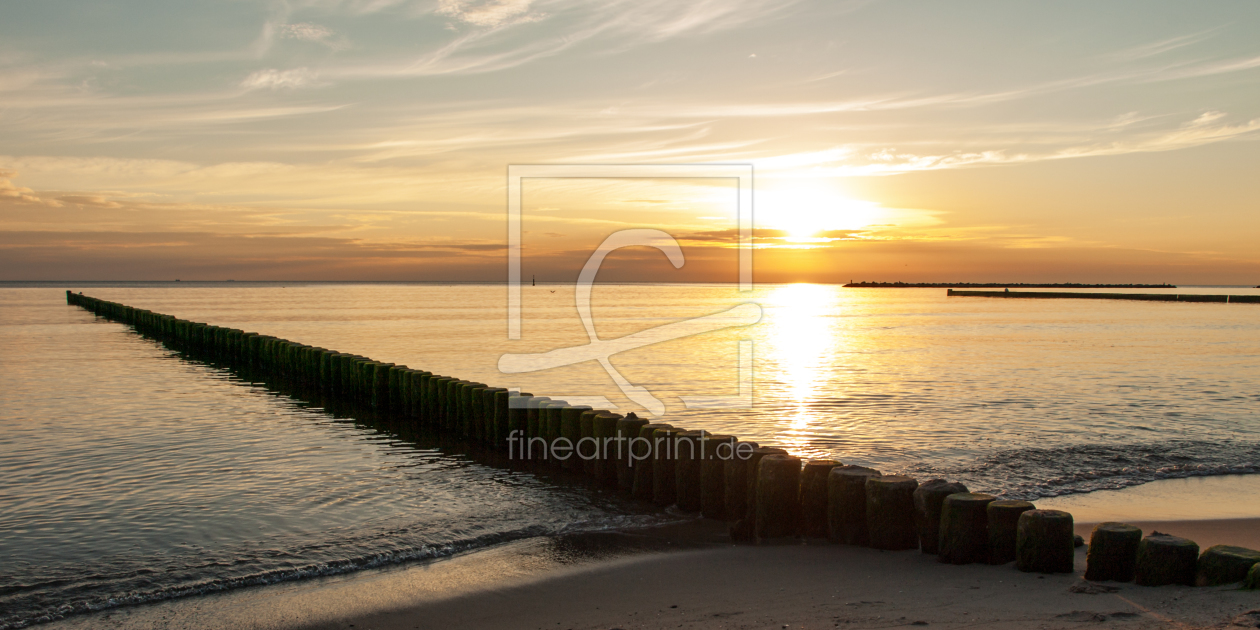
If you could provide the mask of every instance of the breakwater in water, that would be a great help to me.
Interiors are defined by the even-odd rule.
[[[980,291],[947,289],[947,295],[961,297],[1020,298],[1051,299],[1097,299],[1175,302],[1245,303],[1260,304],[1260,296],[1252,295],[1173,294],[1106,293],[1086,292],[1001,291]]]
[[[527,458],[590,478],[629,495],[731,522],[733,539],[760,540],[788,537],[824,538],[885,549],[921,549],[951,563],[986,562],[1000,565],[1012,561],[1023,571],[1070,572],[1073,543],[1070,515],[1019,501],[1005,501],[939,480],[925,482],[828,460],[803,461],[779,449],[703,431],[693,431],[513,391],[248,332],[189,321],[67,292],[67,300],[194,356],[263,371],[275,377],[482,444],[511,458]],[[1140,583],[1195,582],[1209,584],[1250,579],[1240,570],[1254,551],[1212,548],[1200,555],[1192,542],[1149,536],[1134,547],[1124,533],[1108,548],[1110,529],[1095,533],[1101,556],[1090,564],[1112,563],[1120,576],[1131,563]]]

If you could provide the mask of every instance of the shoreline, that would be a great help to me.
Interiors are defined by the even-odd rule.
[[[1077,628],[1083,622],[1109,622],[1127,628],[1167,627],[1194,628],[1219,627],[1260,606],[1260,594],[1231,586],[1216,587],[1141,587],[1128,583],[1084,583],[1085,548],[1076,550],[1076,573],[1045,575],[1019,572],[1011,565],[946,565],[919,551],[889,552],[817,541],[757,545],[724,544],[725,524],[699,518],[686,524],[627,532],[528,539],[443,559],[329,578],[255,588],[76,617],[40,626],[54,629],[251,630],[403,630],[415,628],[558,628],[569,630],[606,628],[877,628],[913,626],[1007,628]],[[1258,527],[1259,519],[1211,521],[1228,531]],[[1166,525],[1194,527],[1193,522],[1162,522]]]
[[[986,627],[1075,627],[1090,618],[1059,617],[1093,604],[1090,614],[1107,615],[1129,609],[1101,610],[1095,601],[1136,602],[1151,611],[1192,625],[1218,623],[1246,601],[1251,609],[1260,609],[1260,593],[1239,591],[1236,586],[1208,588],[1150,587],[1111,583],[1122,590],[1090,598],[1065,590],[1082,581],[1085,547],[1076,550],[1077,573],[1040,576],[1017,572],[1012,565],[942,565],[921,552],[885,552],[816,540],[762,545],[733,545],[726,523],[697,517],[679,522],[636,529],[526,538],[430,560],[115,608],[33,626],[58,630],[239,629],[278,630],[322,630],[336,628],[409,628],[418,615],[443,627],[555,627],[555,621],[541,622],[545,615],[564,610],[575,627],[678,627],[739,627],[723,610],[704,608],[712,618],[672,616],[678,609],[655,610],[656,620],[669,624],[635,626],[628,621],[654,603],[656,596],[626,591],[628,580],[648,581],[652,574],[687,591],[696,602],[756,601],[761,627],[773,616],[794,627],[836,627],[793,607],[807,600],[782,603],[761,593],[767,585],[807,593],[836,582],[853,601],[882,602],[880,610],[921,610],[914,596],[894,598],[841,569],[849,565],[867,568],[891,592],[893,584],[916,584],[965,598],[937,602],[958,615],[915,618],[937,625],[969,625],[984,617]],[[1076,532],[1087,540],[1096,523],[1116,519],[1142,528],[1191,538],[1203,549],[1218,543],[1260,549],[1260,501],[1260,474],[1244,474],[1165,479],[1125,488],[1036,500],[1038,507],[1073,512]],[[619,607],[582,608],[568,599],[545,592],[586,588],[590,581],[622,594]],[[1038,588],[1019,595],[1037,597],[1033,618],[991,603],[992,591],[1017,583]],[[501,618],[464,612],[519,605],[530,606],[537,597],[549,603],[529,615],[530,626],[515,614]],[[842,627],[889,627],[898,625],[879,615],[850,615]],[[1164,600],[1198,602],[1189,618],[1158,607]],[[717,590],[688,585],[711,576],[732,580]],[[1111,621],[1148,619],[1141,615],[1106,618]],[[842,618],[847,609],[827,613]],[[767,568],[781,577],[766,577]]]

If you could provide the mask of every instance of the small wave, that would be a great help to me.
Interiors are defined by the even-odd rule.
[[[499,532],[437,544],[425,544],[410,548],[363,555],[281,569],[260,571],[246,575],[208,580],[140,591],[99,596],[56,606],[31,606],[26,611],[9,610],[14,616],[0,620],[0,630],[14,630],[61,619],[75,615],[192,596],[222,592],[241,588],[338,575],[387,566],[438,559],[529,538],[580,533],[609,531],[654,525],[662,517],[648,514],[632,515],[626,514],[576,521],[557,527],[532,526],[508,532]],[[60,580],[36,585],[23,585],[14,592],[38,586],[49,586],[67,582]]]
[[[1053,448],[1027,448],[1002,450],[979,458],[972,464],[946,469],[920,464],[907,467],[909,473],[947,474],[1004,497],[1027,500],[1134,486],[1162,479],[1204,476],[1260,473],[1260,443],[1250,441],[1222,442],[1183,440],[1152,443],[1077,444]]]

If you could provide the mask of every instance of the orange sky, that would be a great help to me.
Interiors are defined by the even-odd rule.
[[[1260,8],[1254,3],[975,3],[945,7],[935,3],[734,1],[721,3],[495,0],[184,4],[125,1],[101,13],[89,3],[24,3],[8,12],[0,36],[0,280],[502,280],[506,279],[506,171],[509,164],[752,164],[755,178],[756,281],[910,281],[1259,283],[1260,171]],[[524,195],[524,273],[546,281],[571,281],[599,241],[618,229],[649,227],[668,231],[684,246],[688,264],[676,270],[656,251],[622,250],[605,263],[601,281],[733,281],[734,192],[730,182],[681,180],[532,180]]]

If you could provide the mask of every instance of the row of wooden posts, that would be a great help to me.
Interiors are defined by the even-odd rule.
[[[763,446],[736,437],[682,428],[505,389],[241,330],[185,320],[67,291],[67,301],[199,358],[257,370],[274,379],[389,416],[406,418],[418,427],[463,439],[519,459],[574,472],[635,498],[730,522],[732,539],[743,541],[812,538],[889,550],[919,549],[949,563],[1014,563],[1019,570],[1050,573],[1073,571],[1077,541],[1070,513],[1038,509],[1027,501],[999,500],[990,495],[969,492],[963,484],[936,479],[920,484],[917,480],[831,460],[801,460],[782,449]],[[1246,580],[1250,587],[1260,586],[1260,552],[1216,545],[1200,555],[1197,545],[1185,539],[1153,533],[1143,539],[1141,529],[1120,523],[1104,523],[1093,531],[1087,556],[1087,579],[1136,581],[1140,584],[1220,584]]]

